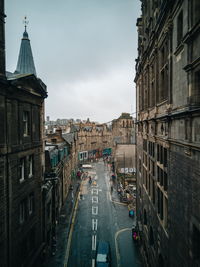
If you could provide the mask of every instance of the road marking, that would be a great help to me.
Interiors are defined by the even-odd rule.
[[[126,231],[131,231],[131,228],[126,228],[122,229],[115,233],[115,245],[116,251],[117,263],[117,267],[120,267],[120,254],[118,245],[117,240],[118,235],[123,232]]]
[[[92,203],[98,203],[98,196],[92,196]]]
[[[96,248],[96,235],[92,235],[92,250],[94,250],[95,252]]]
[[[98,206],[92,206],[92,215],[97,215],[98,213]]]
[[[97,194],[98,196],[98,189],[95,188],[95,190],[93,187],[91,193],[93,194]]]
[[[75,209],[74,207],[73,215],[71,223],[70,231],[69,234],[67,246],[65,256],[64,263],[64,267],[67,267],[68,263],[69,256],[71,244],[72,237],[74,225],[76,214],[78,206],[79,201],[78,201],[80,196],[78,196],[76,200]],[[80,192],[79,193],[80,195]]]
[[[95,259],[92,259],[92,267],[95,267]]]
[[[96,219],[92,219],[92,229],[93,231],[97,231],[98,220]]]

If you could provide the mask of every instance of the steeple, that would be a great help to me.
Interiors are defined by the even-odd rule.
[[[19,55],[16,69],[15,74],[32,74],[36,75],[36,72],[33,57],[30,42],[26,28],[27,28],[28,22],[26,16],[24,22],[25,26],[25,30],[23,34],[23,39],[22,37],[21,43]]]

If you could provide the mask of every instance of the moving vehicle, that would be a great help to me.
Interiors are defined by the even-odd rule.
[[[110,246],[108,242],[104,241],[99,241],[97,249],[96,262],[96,267],[110,267],[111,265],[110,266],[111,259]]]

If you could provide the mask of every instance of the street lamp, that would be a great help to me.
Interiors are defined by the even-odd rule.
[[[123,178],[122,181],[124,189],[125,187],[125,177],[126,179],[125,170],[125,152],[121,153],[116,153],[116,158],[115,159],[117,162],[117,157],[119,156],[123,157],[123,168],[124,166],[123,170],[124,168],[123,174]]]

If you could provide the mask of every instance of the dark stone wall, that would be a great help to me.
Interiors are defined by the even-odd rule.
[[[10,266],[34,266],[34,261],[40,253],[42,248],[42,192],[41,188],[43,179],[43,172],[42,159],[43,153],[41,125],[42,120],[41,115],[43,101],[39,98],[24,92],[15,87],[11,87],[7,82],[7,89],[5,86],[0,92],[0,124],[1,128],[0,141],[0,227],[0,265],[5,267]],[[26,137],[24,134],[23,111],[29,111],[29,133]],[[26,158],[25,173],[25,180],[20,183],[20,158]],[[20,224],[20,203],[24,200],[26,201],[25,216],[25,221]],[[28,177],[29,169],[28,171],[29,155],[33,155],[33,173],[32,177]],[[30,194],[33,194],[33,213],[29,214],[29,204]]]
[[[6,217],[7,211],[6,191],[6,157],[2,156],[0,156],[0,265],[2,266],[6,266],[7,262],[7,215]]]
[[[200,222],[200,152],[196,151],[191,151],[191,155],[186,155],[185,151],[183,146],[172,145],[170,155],[170,165],[169,174],[170,178],[169,185],[169,213],[170,235],[169,245],[170,249],[170,265],[175,267],[182,266],[184,267],[189,266],[191,260],[188,253],[192,250],[191,243],[191,230],[192,218],[194,217]]]

